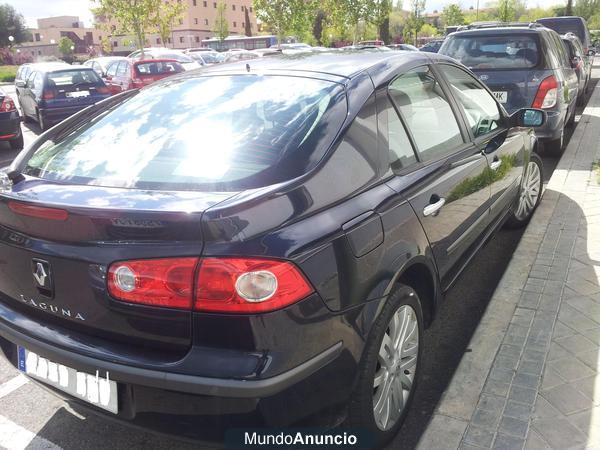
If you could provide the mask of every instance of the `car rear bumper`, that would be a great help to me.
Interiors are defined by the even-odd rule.
[[[8,140],[12,140],[19,137],[21,133],[21,126],[20,128],[21,119],[17,113],[11,113],[9,118],[0,119],[0,141]]]
[[[63,107],[49,108],[39,109],[39,113],[47,123],[54,123],[59,122],[88,107],[92,105],[90,104],[88,105],[84,105],[68,107]]]
[[[537,137],[541,140],[547,141],[554,140],[560,138],[564,125],[565,120],[563,112],[557,111],[547,111],[547,119],[545,123],[542,127],[538,127],[534,129]]]

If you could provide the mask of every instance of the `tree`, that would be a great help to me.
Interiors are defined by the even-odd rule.
[[[418,45],[418,34],[424,24],[424,20],[422,16],[425,8],[426,0],[410,0],[411,9],[410,14],[406,22],[404,29],[404,37],[407,42],[413,41],[414,45]]]
[[[74,51],[74,42],[69,38],[65,36],[60,38],[58,45],[58,50],[68,63],[72,59],[72,55]]]
[[[154,28],[154,23],[156,12],[160,7],[161,0],[94,0],[99,6],[92,10],[95,16],[102,18],[105,25],[106,31],[116,34],[133,35],[135,40],[136,47],[143,52],[143,49],[146,43],[146,33],[150,30]],[[115,30],[111,29],[110,22],[114,22]]]
[[[153,26],[160,36],[163,45],[167,42],[171,35],[175,22],[182,18],[183,14],[187,8],[187,4],[176,0],[162,0],[164,1],[159,1],[157,7],[153,13],[153,16],[151,20]]]
[[[252,25],[251,20],[249,14],[249,8],[245,6],[244,10],[245,16],[245,34],[248,38],[252,36]]]
[[[429,24],[425,23],[421,28],[419,31],[418,35],[421,37],[434,37],[440,34],[437,28]]]
[[[600,28],[600,13],[597,13],[590,18],[588,24],[589,28],[593,30],[599,30]]]
[[[263,23],[277,36],[279,43],[282,42],[288,33],[307,34],[310,26],[313,22],[313,18],[316,12],[316,2],[312,0],[254,0],[253,2],[257,18]]]
[[[574,9],[574,13],[576,16],[580,16],[588,20],[593,16],[600,13],[600,0],[578,0],[575,5]]]
[[[321,9],[319,9],[316,14],[315,19],[313,25],[312,33],[314,38],[318,45],[322,45],[323,39],[323,30],[324,22],[326,18],[326,12]]]
[[[498,19],[502,22],[510,22],[516,20],[517,6],[515,0],[499,0],[497,10],[497,15]]]
[[[538,19],[546,17],[550,17],[554,15],[554,12],[552,8],[545,9],[543,8],[530,8],[524,14],[519,17],[519,22],[523,22],[527,23],[530,22],[534,22]]]
[[[442,21],[444,26],[450,26],[463,25],[465,21],[465,17],[459,4],[454,3],[448,5],[443,9],[442,14]]]
[[[378,38],[388,44],[390,40],[389,23],[389,19],[392,9],[392,0],[375,0],[375,8],[372,21],[377,28],[377,32]]]
[[[214,25],[213,32],[220,42],[221,47],[223,42],[229,35],[228,21],[226,14],[227,8],[227,4],[222,1],[217,5],[217,13]]]
[[[11,5],[5,4],[0,6],[0,47],[8,47],[29,40],[30,35],[26,28],[23,16],[16,11]],[[9,40],[9,36],[13,36],[13,41]]]
[[[573,0],[568,0],[566,6],[564,15],[567,16],[572,16],[573,14]]]

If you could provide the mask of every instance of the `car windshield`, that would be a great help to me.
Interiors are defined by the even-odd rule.
[[[49,85],[58,87],[69,86],[76,86],[82,84],[97,84],[101,82],[101,80],[95,71],[90,69],[86,69],[84,70],[70,70],[48,73],[47,77],[49,82]]]
[[[534,36],[526,35],[466,35],[450,37],[448,43],[444,50],[445,54],[458,60],[471,69],[517,69],[532,68],[538,65],[539,59],[539,52],[537,40]]]
[[[137,63],[135,64],[136,72],[140,75],[144,76],[151,75],[159,75],[171,73],[176,73],[184,71],[184,70],[180,63],[176,62],[160,61],[148,61],[150,62]]]
[[[344,90],[335,83],[307,78],[276,76],[237,75],[174,79],[143,90],[114,107],[82,122],[74,131],[43,143],[28,161],[25,172],[30,175],[55,181],[114,187],[152,189],[233,191],[264,186],[296,177],[313,167],[322,157],[331,142],[325,137],[337,134],[345,115]]]

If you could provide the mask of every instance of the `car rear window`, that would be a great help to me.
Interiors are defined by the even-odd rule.
[[[80,184],[130,188],[186,190],[215,190],[230,191],[264,186],[299,176],[314,166],[323,156],[343,122],[346,112],[344,89],[336,83],[308,78],[277,76],[237,75],[173,79],[145,89],[112,108],[80,122],[71,133],[42,143],[27,163],[24,173],[50,180]]]
[[[450,38],[444,50],[445,54],[458,60],[471,69],[519,69],[532,68],[538,65],[540,56],[537,36],[530,35],[503,35],[470,35],[454,36]]]
[[[86,69],[84,70],[71,70],[47,73],[47,77],[49,84],[58,87],[76,86],[83,84],[94,84],[101,83],[101,80],[95,71],[90,69]]]
[[[578,37],[583,43],[586,39],[584,28],[584,24],[578,19],[566,19],[562,18],[560,19],[540,19],[536,22],[540,23],[546,27],[551,29],[561,35],[571,32],[578,36]]]
[[[160,75],[172,73],[178,73],[184,71],[184,68],[177,62],[166,62],[156,61],[158,62],[153,62],[135,63],[135,69],[138,75],[144,76],[145,75]]]
[[[158,53],[154,55],[155,58],[166,59],[172,59],[181,63],[193,63],[194,61],[193,59],[186,55],[177,53]]]

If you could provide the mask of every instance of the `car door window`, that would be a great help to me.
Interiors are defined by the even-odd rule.
[[[384,122],[384,126],[387,130],[387,139],[389,151],[389,164],[393,171],[399,171],[404,169],[417,162],[416,156],[406,130],[397,112],[390,101],[387,97],[382,97],[382,101],[379,103],[378,108],[381,112],[380,116],[380,120]]]
[[[118,64],[118,63],[111,63],[107,69],[107,76],[115,77]]]
[[[117,70],[117,76],[121,77],[126,75],[127,73],[128,63],[124,61],[122,62],[120,62],[118,67]]]
[[[438,66],[447,79],[454,97],[462,108],[475,138],[494,131],[501,126],[502,117],[497,102],[489,92],[472,76],[465,71],[457,67],[445,64]]]
[[[36,73],[34,78],[33,81],[33,89],[36,94],[40,95],[43,90],[43,81],[44,75],[43,77],[42,73],[38,72],[39,73]]]
[[[421,159],[427,161],[440,158],[449,155],[464,143],[457,120],[447,99],[436,77],[428,66],[423,66],[409,71],[400,76],[390,83],[388,91],[392,100],[402,117],[412,135]]]

